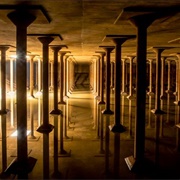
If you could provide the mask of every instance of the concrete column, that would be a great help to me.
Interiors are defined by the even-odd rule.
[[[34,64],[33,60],[35,56],[36,55],[30,55],[30,96],[34,98]]]
[[[175,85],[176,83],[175,92],[173,93],[176,97],[178,93],[177,94],[178,90],[178,78],[179,74],[178,69],[178,62],[179,64],[178,60],[175,60],[176,66],[176,81]]]
[[[1,79],[1,104],[0,115],[5,114],[7,114],[6,105],[6,52],[9,48],[9,46],[4,45],[0,45],[1,55],[1,63],[0,67],[1,77],[0,75]]]
[[[161,93],[160,97],[161,99],[165,99],[166,98],[165,91],[165,86],[164,88],[165,80],[164,81],[165,72],[164,74],[165,68],[165,61],[167,57],[163,56],[162,58],[161,56]]]
[[[54,71],[53,73],[54,70],[53,61],[50,61],[50,67],[51,69],[50,74],[51,72],[50,77],[50,90],[53,90],[54,85],[53,84],[54,80],[53,82],[54,77],[53,79]]]
[[[42,87],[42,63],[40,57],[38,60],[38,93],[41,93]]]
[[[97,96],[95,98],[98,100],[100,97],[100,56],[97,55]]]
[[[110,38],[115,44],[115,56],[114,73],[114,124],[110,126],[110,130],[115,133],[121,133],[125,131],[124,125],[123,127],[120,122],[121,115],[120,108],[121,107],[120,103],[121,101],[120,90],[121,84],[120,86],[122,72],[121,71],[121,45],[127,40],[133,38],[135,38],[135,36],[131,35],[106,35],[106,38]]]
[[[129,84],[129,95],[126,97],[130,100],[134,99],[133,92],[133,86],[132,88],[133,84],[133,61],[135,57],[136,56],[128,56],[130,65],[130,73],[129,71],[130,76],[129,79],[130,77]]]
[[[179,64],[180,58],[180,53],[177,53],[176,55],[178,59],[178,73],[177,86],[178,87],[177,90],[177,100],[173,103],[175,104],[179,106],[180,106],[180,75],[179,77],[180,69],[180,62]]]
[[[98,103],[99,105],[104,104],[105,104],[104,99],[104,60],[105,52],[98,52],[96,53],[100,53],[101,57],[100,66],[101,71],[100,78],[100,101]]]
[[[68,59],[69,55],[67,55],[65,56],[64,69],[64,85],[65,83],[64,92],[64,96],[65,98],[69,98],[68,94],[67,96],[68,86],[69,81],[68,76]]]
[[[64,100],[63,100],[64,86],[64,64],[63,60],[66,53],[70,53],[68,52],[61,52],[59,53],[60,55],[60,100],[58,104],[66,104]]]
[[[125,91],[125,63],[126,59],[121,59],[122,61],[122,88],[121,95],[126,96],[127,94]]]
[[[153,73],[152,75],[153,63],[153,59],[148,59],[149,63],[149,92],[147,94],[150,96],[154,96],[154,92],[152,90],[152,77]]]
[[[49,49],[48,45],[54,40],[54,38],[49,36],[45,36],[43,37],[38,37],[38,40],[42,43],[43,47],[43,66],[42,71],[43,69],[42,77],[43,83],[42,87],[43,87],[42,108],[43,123],[42,124],[37,130],[38,132],[43,133],[43,177],[44,179],[48,179],[49,177],[49,133],[53,130],[54,126],[50,124],[49,123],[49,61]]]
[[[136,64],[136,102],[135,107],[136,105],[135,114],[135,127],[134,148],[134,157],[131,156],[126,158],[125,159],[126,162],[129,168],[132,169],[136,170],[137,169],[141,169],[143,166],[144,161],[145,143],[145,132],[146,112],[146,65],[147,37],[147,29],[153,21],[157,18],[155,14],[146,14],[144,15],[138,15],[130,18],[129,20],[135,27],[137,31],[137,48],[136,53],[137,57]],[[134,158],[133,163],[132,163],[131,159]],[[130,162],[132,166],[128,165]]]
[[[168,68],[168,78],[167,76],[168,80],[167,84],[168,82],[167,90],[164,92],[169,93],[173,92],[170,90],[171,86],[171,60],[167,60]]]
[[[156,53],[156,86],[155,101],[155,109],[151,110],[152,113],[157,114],[164,114],[164,113],[160,108],[160,101],[161,81],[160,83],[161,77],[161,53],[167,48],[161,47],[154,47],[153,49]]]
[[[63,112],[59,109],[58,108],[58,53],[62,47],[62,45],[53,45],[51,46],[50,46],[53,51],[54,60],[53,67],[53,76],[54,92],[54,107],[50,114],[55,115],[59,115]]]
[[[104,114],[113,114],[113,111],[110,110],[110,54],[114,48],[114,45],[113,47],[111,46],[99,46],[102,48],[106,51],[106,89],[105,87],[106,91],[106,100],[105,109],[101,112]]]
[[[13,64],[14,60],[12,57],[10,60],[10,92],[13,93],[14,91],[14,86],[13,88],[14,84],[13,78],[14,74],[13,69]]]
[[[49,87],[49,76],[48,78],[49,70],[49,52],[48,45],[55,39],[52,37],[45,36],[43,37],[39,37],[38,40],[42,43],[43,47],[43,72],[42,76],[43,84],[43,124],[38,131],[44,133],[48,133],[52,131],[52,125],[49,124]]]
[[[114,62],[111,62],[111,84],[110,86],[113,90],[114,86]]]
[[[28,176],[27,171],[28,173],[28,159],[27,132],[27,97],[26,99],[27,91],[26,83],[27,79],[27,62],[26,58],[27,46],[27,28],[36,18],[36,17],[28,12],[21,9],[21,11],[19,8],[19,10],[11,12],[7,15],[8,17],[13,23],[16,27],[16,51],[17,55],[16,64],[16,99],[17,105],[16,103],[17,111],[17,150],[18,172],[18,178],[22,178],[26,179]]]

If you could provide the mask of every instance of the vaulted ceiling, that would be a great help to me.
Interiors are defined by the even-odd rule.
[[[59,34],[62,38],[62,39],[58,36],[53,37],[55,38],[51,45],[67,45],[68,49],[65,48],[61,49],[71,51],[71,54],[77,62],[90,62],[95,54],[95,51],[102,51],[104,50],[98,46],[107,45],[114,45],[112,41],[103,38],[108,34],[117,35],[132,35],[136,34],[136,28],[126,19],[122,18],[118,15],[122,14],[124,8],[135,6],[146,7],[170,7],[175,5],[180,7],[180,0],[174,0],[167,1],[161,0],[140,0],[136,1],[132,0],[30,0],[32,1],[24,0],[0,0],[0,45],[5,44],[16,46],[16,28],[12,22],[7,18],[7,14],[13,10],[2,9],[3,5],[17,5],[23,2],[27,5],[41,5],[45,10],[50,20],[46,20],[42,13],[37,12],[37,19],[28,28],[28,34]],[[174,53],[180,52],[180,12],[171,16],[154,21],[147,31],[147,49],[153,46],[172,46],[175,48],[164,51],[163,53],[168,55]],[[36,36],[27,36],[27,50],[32,54],[37,54],[42,56],[42,44],[38,41]],[[135,54],[136,50],[136,39],[130,40],[124,43],[122,47],[122,56]],[[7,54],[14,53],[15,48],[10,48]],[[50,59],[53,58],[51,49],[50,52]],[[129,17],[134,15],[133,13],[129,13]],[[112,53],[112,59],[114,58]],[[171,40],[178,39],[175,41]]]

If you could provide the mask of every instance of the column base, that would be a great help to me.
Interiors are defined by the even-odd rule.
[[[99,101],[98,104],[101,105],[105,104],[105,102],[103,101]]]
[[[38,128],[36,131],[38,131],[40,133],[50,133],[54,128],[54,126],[50,124],[44,125],[43,124],[39,127]]]
[[[63,99],[68,99],[70,97],[67,95],[63,97],[65,98]]]
[[[163,114],[167,114],[165,112],[159,109],[153,109],[150,111],[154,114],[158,114],[156,115],[160,114],[159,115]]]
[[[110,115],[114,114],[114,112],[110,110],[105,109],[101,111],[103,115],[104,114],[107,115],[105,114]]]
[[[49,113],[52,115],[58,115],[62,114],[62,111],[58,109],[54,110],[53,110]]]
[[[109,127],[110,131],[112,131],[114,133],[122,133],[126,131],[126,129],[123,125],[119,124],[118,125],[114,124],[115,125],[110,125]]]
[[[173,91],[169,90],[164,91],[168,94],[173,93],[171,92]]]
[[[126,96],[128,94],[125,92],[121,92],[122,97],[123,96]]]
[[[127,99],[132,100],[136,98],[132,95],[128,95],[130,96],[127,96]]]
[[[160,96],[161,101],[162,100],[165,100],[167,97],[167,95],[164,95],[164,94]]]
[[[0,110],[0,115],[4,115],[8,113],[10,110],[6,109],[7,110]]]
[[[58,104],[66,105],[66,102],[65,101],[62,101],[58,102]]]
[[[180,101],[174,101],[174,104],[180,106]]]
[[[7,168],[4,173],[9,175],[12,174],[16,174],[21,175],[30,173],[33,169],[36,163],[37,159],[36,159],[32,157],[28,157],[26,166],[24,163],[18,162],[17,158],[15,158]]]
[[[147,95],[150,96],[154,96],[154,93],[152,92],[148,92]]]
[[[71,155],[71,150],[68,152],[63,149],[62,151],[61,149],[58,155],[58,157],[70,157]]]
[[[173,92],[173,95],[177,96],[178,92]]]
[[[100,96],[95,96],[96,101],[97,100],[100,100]]]
[[[146,169],[150,169],[154,170],[153,167],[154,169],[154,164],[147,159],[141,160],[139,160],[139,161],[134,158],[133,156],[131,156],[124,158],[124,159],[130,171],[137,172],[142,172],[146,170]]]

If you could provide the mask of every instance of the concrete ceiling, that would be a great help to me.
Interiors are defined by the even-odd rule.
[[[150,7],[168,7],[176,5],[180,7],[180,0],[171,0],[167,1],[163,0],[140,0],[136,1],[132,0],[33,0],[29,1],[25,0],[1,0],[0,5],[15,5],[24,2],[30,5],[42,5],[46,11],[51,20],[48,22],[42,13],[37,12],[37,19],[28,28],[28,34],[60,34],[62,40],[56,35],[54,41],[49,45],[67,45],[69,49],[63,48],[62,51],[65,50],[71,51],[71,54],[77,62],[91,62],[94,57],[96,51],[104,50],[98,46],[110,45],[114,45],[112,41],[103,38],[108,34],[117,35],[136,35],[136,28],[126,19],[120,18],[118,19],[119,14],[123,11],[124,8],[133,6]],[[180,12],[170,17],[162,18],[155,21],[153,23],[148,29],[147,44],[147,48],[154,46],[172,46],[176,48],[165,50],[163,53],[167,55],[174,53],[180,52],[180,34]],[[5,10],[0,9],[0,45],[5,44],[16,46],[16,29],[12,22],[7,18],[7,14],[13,10]],[[42,44],[38,41],[36,36],[27,36],[27,50],[33,54],[37,54],[42,56]],[[136,39],[130,40],[124,43],[122,49],[122,56],[135,54],[136,50]],[[11,48],[7,53],[15,53],[10,51],[15,51],[15,48]],[[52,52],[50,49],[50,59],[53,59]],[[128,16],[133,16],[133,13],[129,13]],[[114,50],[111,54],[114,59]],[[174,38],[178,41],[173,42]]]

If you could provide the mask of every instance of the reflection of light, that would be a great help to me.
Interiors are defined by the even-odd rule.
[[[17,130],[11,134],[11,137],[16,137],[17,135]],[[29,135],[31,131],[29,130],[27,130],[27,137]]]
[[[10,55],[10,58],[17,58],[17,55]],[[26,58],[30,58],[31,57],[27,55]]]

